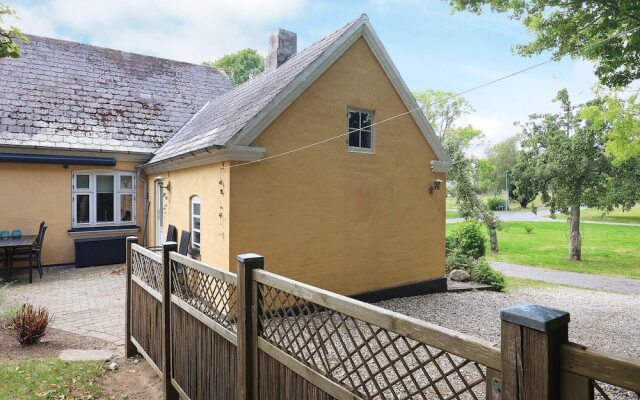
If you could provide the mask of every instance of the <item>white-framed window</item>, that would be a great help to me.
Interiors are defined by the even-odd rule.
[[[72,227],[94,227],[116,225],[126,225],[135,224],[136,218],[136,174],[131,172],[107,171],[75,171],[72,175]]]
[[[200,248],[201,238],[201,204],[199,196],[193,196],[191,199],[191,238],[192,246],[196,248]]]
[[[349,151],[359,152],[374,153],[373,119],[373,112],[371,111],[355,109],[349,108],[347,114],[347,121],[349,134],[347,137],[347,147]]]

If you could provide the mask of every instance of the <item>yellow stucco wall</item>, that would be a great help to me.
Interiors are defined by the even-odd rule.
[[[166,227],[170,224],[176,225],[179,239],[181,230],[191,230],[191,198],[196,195],[201,198],[201,260],[216,267],[228,270],[229,251],[229,226],[228,221],[229,199],[228,193],[229,183],[229,172],[228,163],[219,163],[161,173],[152,174],[148,177],[150,202],[149,235],[150,243],[155,244],[156,228],[155,210],[156,198],[155,177],[163,177],[163,185],[170,185],[170,190],[165,191],[164,220],[165,238],[166,236]],[[222,180],[223,184],[218,183]]]
[[[40,221],[45,220],[48,226],[45,237],[42,259],[43,264],[62,264],[74,262],[74,238],[68,232],[72,224],[72,172],[76,170],[91,171],[119,170],[135,172],[136,162],[118,162],[115,167],[70,166],[66,169],[61,165],[0,163],[0,230],[21,229],[24,234],[37,234]],[[142,224],[144,212],[143,181],[137,180],[137,211],[138,225]],[[117,236],[110,233],[106,236]],[[93,237],[85,235],[81,238]]]
[[[413,119],[408,115],[374,127],[375,154],[349,153],[343,138],[265,162],[231,168],[231,199],[229,264],[235,269],[235,255],[253,251],[265,256],[266,270],[346,295],[442,277],[444,273],[445,187],[431,195],[426,189],[435,178],[445,179],[444,174],[431,173],[430,161],[437,159]],[[267,148],[265,157],[315,142],[345,132],[347,127],[347,107],[375,110],[375,122],[408,111],[364,40],[360,39],[251,144]]]

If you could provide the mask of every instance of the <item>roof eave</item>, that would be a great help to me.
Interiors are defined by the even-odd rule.
[[[148,174],[171,171],[229,161],[239,161],[243,162],[254,161],[261,159],[267,148],[260,147],[231,145],[229,146],[212,146],[199,150],[150,163],[143,165],[142,169]]]

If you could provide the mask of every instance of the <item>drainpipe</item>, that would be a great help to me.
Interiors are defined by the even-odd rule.
[[[136,172],[137,178],[141,180],[144,184],[143,194],[144,202],[143,213],[144,229],[143,238],[142,243],[143,241],[143,246],[147,246],[148,215],[148,201],[149,203],[148,194],[148,181],[143,177],[141,172],[142,170],[141,166],[136,166]]]

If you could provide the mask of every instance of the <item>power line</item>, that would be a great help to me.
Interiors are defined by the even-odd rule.
[[[384,119],[373,123],[367,126],[356,129],[334,136],[313,143],[289,150],[256,160],[244,162],[229,166],[232,168],[262,162],[304,150],[344,137],[352,133],[361,131],[364,129],[369,129],[374,126],[382,124],[417,111],[422,112],[422,109],[431,106],[437,102],[432,102],[413,109]],[[438,100],[437,103],[442,103],[447,102],[455,98],[494,84],[550,63],[556,61],[555,56],[545,61],[533,65],[484,83],[454,94],[443,99]],[[640,30],[640,26],[633,29],[614,35],[578,49],[563,54],[562,57],[593,47],[619,37],[633,33]]]

